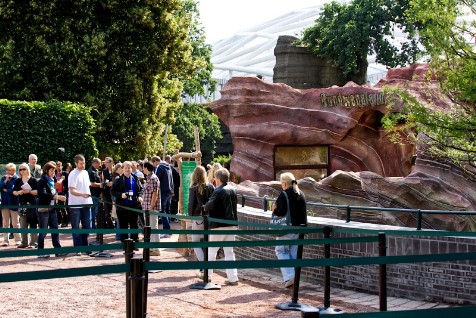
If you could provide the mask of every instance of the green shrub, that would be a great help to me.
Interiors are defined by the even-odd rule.
[[[227,155],[221,155],[213,159],[213,162],[212,160],[211,164],[216,163],[220,163],[223,167],[224,163],[229,163],[231,162],[232,156],[233,155],[229,154]]]
[[[54,101],[48,102],[36,102],[12,101],[0,99],[0,162],[27,162],[29,154],[33,153],[38,156],[38,162],[42,164],[51,160],[59,160],[71,162],[76,154],[82,154],[88,159],[97,156],[96,142],[93,137],[95,123],[90,113],[91,109],[78,104]],[[64,148],[64,154],[57,149]]]

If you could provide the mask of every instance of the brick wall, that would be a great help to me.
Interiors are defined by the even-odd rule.
[[[476,261],[452,261],[452,262],[396,264],[387,266],[387,276],[388,296],[399,297],[416,300],[436,301],[459,304],[476,304]],[[420,236],[387,236],[387,255],[438,254],[460,252],[476,252],[476,238]],[[332,298],[332,288],[339,288],[374,294],[378,294],[378,264],[368,266],[331,267],[331,300]],[[359,257],[378,256],[378,243],[352,243],[331,245],[331,257]],[[308,219],[310,226],[330,226],[336,228],[388,229],[403,230],[414,230],[408,228],[354,222],[346,223],[345,221],[314,217]],[[235,253],[238,259],[276,259],[273,247],[248,247],[244,248],[235,248]],[[239,207],[239,221],[259,223],[268,223],[270,213],[249,207]],[[305,281],[323,285],[323,267],[315,268],[302,268],[301,279]],[[323,258],[323,247],[306,245],[304,249],[303,258]],[[241,240],[261,240],[272,239],[271,235],[244,235],[237,238]],[[357,235],[342,233],[333,233],[332,237],[354,237]],[[280,270],[276,269],[262,269],[280,275]],[[312,234],[311,238],[322,238],[322,234]]]

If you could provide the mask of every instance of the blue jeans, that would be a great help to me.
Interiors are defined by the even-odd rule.
[[[284,246],[276,246],[275,251],[277,258],[280,260],[287,259],[285,260],[293,259],[297,259],[297,253],[298,245],[286,245]],[[281,268],[283,281],[286,282],[295,276],[295,269],[290,267],[285,268]],[[295,240],[299,238],[299,234],[287,234],[276,238],[276,240]]]
[[[58,229],[58,223],[56,210],[52,209],[49,209],[48,212],[37,212],[37,216],[39,223],[39,229],[47,229],[49,225],[49,229]],[[44,249],[44,240],[46,236],[46,233],[40,233],[38,236],[38,249]],[[53,247],[57,248],[61,247],[59,240],[59,234],[51,234]]]
[[[96,229],[96,218],[98,213],[100,200],[99,198],[92,196],[91,197],[94,205],[95,203],[96,205],[91,207],[90,224],[91,222],[90,228],[92,229]]]
[[[90,229],[90,221],[91,223],[90,217],[91,211],[90,207],[83,207],[81,208],[70,208],[70,218],[72,229],[79,229],[79,225],[81,221],[81,229]],[[74,246],[88,246],[88,240],[89,234],[82,234],[72,233],[73,243]]]
[[[162,194],[161,192],[161,213],[171,214],[171,206],[172,194]],[[170,228],[170,222],[168,217],[161,217],[162,222],[164,231],[165,230],[169,230]]]

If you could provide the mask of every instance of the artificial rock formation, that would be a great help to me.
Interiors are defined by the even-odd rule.
[[[211,104],[211,108],[230,129],[234,147],[231,170],[245,180],[236,187],[239,193],[260,196],[278,197],[281,185],[275,179],[273,164],[274,146],[279,145],[330,145],[330,176],[318,182],[309,177],[298,181],[308,201],[342,205],[433,210],[476,211],[476,186],[460,169],[428,157],[421,145],[418,149],[413,145],[399,145],[392,143],[379,123],[381,117],[387,110],[387,100],[381,94],[383,85],[404,87],[421,101],[444,110],[450,107],[451,101],[437,91],[437,82],[428,82],[423,79],[428,65],[417,64],[410,67],[390,70],[386,78],[374,87],[360,86],[350,82],[346,86],[321,89],[297,90],[283,84],[270,84],[253,77],[232,78],[221,92],[222,99]],[[426,214],[423,218],[423,228],[476,231],[476,217],[451,214]],[[360,210],[352,212],[352,220],[356,221],[415,227],[416,223],[416,213],[380,212]],[[310,208],[316,216],[345,219],[345,209],[321,208]],[[418,152],[416,164],[411,166],[411,157]],[[397,105],[392,111],[398,111],[401,106]],[[255,203],[260,208],[262,203]]]
[[[371,171],[384,176],[406,176],[410,171],[411,159],[415,149],[413,145],[399,145],[391,142],[380,124],[380,119],[386,110],[386,103],[381,88],[357,85],[351,82],[342,87],[335,86],[330,88],[300,90],[292,88],[284,84],[271,84],[254,77],[235,77],[230,80],[221,91],[221,99],[209,105],[214,113],[229,127],[234,147],[231,169],[244,180],[266,181],[275,179],[273,159],[275,146],[298,145],[330,145],[330,173],[337,170],[352,171]]]
[[[460,211],[476,211],[476,189],[473,182],[468,180],[462,172],[456,168],[449,165],[440,164],[430,160],[418,159],[414,170],[408,177],[384,177],[368,171],[360,172],[352,172],[336,171],[330,176],[318,182],[309,177],[298,181],[299,186],[309,202],[316,202],[337,205],[407,209]],[[423,214],[422,223],[422,228],[455,231],[476,231],[476,217],[469,215],[459,215],[454,212],[442,214]],[[417,213],[397,212],[380,212],[373,210],[361,210],[353,209],[351,215],[351,220],[360,222],[413,227],[417,226]],[[237,185],[237,192],[245,195],[274,198],[278,196],[282,185],[278,181],[262,182],[245,181]],[[309,215],[340,219],[346,219],[346,208],[308,206]],[[262,202],[255,202],[254,207],[262,208]],[[247,203],[253,205],[253,201]]]

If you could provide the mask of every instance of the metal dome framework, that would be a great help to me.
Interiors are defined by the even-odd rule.
[[[274,50],[279,36],[288,35],[300,37],[304,29],[313,26],[323,7],[330,0],[321,0],[319,5],[292,11],[276,18],[241,31],[228,38],[220,40],[212,45],[213,49],[211,61],[214,67],[212,77],[218,81],[217,91],[212,94],[211,99],[215,100],[220,98],[220,90],[232,76],[252,76],[261,75],[265,81],[273,82],[273,71],[276,61]],[[387,67],[376,62],[375,54],[368,57],[367,81],[373,85],[386,76]],[[401,44],[407,40],[405,34],[399,27],[394,27],[392,36],[388,39],[396,44]],[[463,10],[463,14],[458,21],[476,21],[474,10]],[[189,102],[206,103],[211,101],[203,97],[197,96],[185,98]]]
[[[320,13],[324,3],[328,1],[324,1],[319,5],[293,11],[266,22],[262,23],[239,32],[228,38],[219,41],[213,45],[212,62],[214,66],[214,70],[213,77],[217,79],[227,79],[237,75],[262,75],[268,81],[272,81],[273,71],[275,64],[274,48],[280,35],[288,35],[300,37],[303,30],[314,25]],[[386,74],[386,67],[375,62],[375,56],[369,56],[368,80],[371,82],[376,82]],[[403,42],[405,39],[404,33],[395,27],[394,34],[395,41]]]

